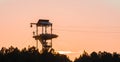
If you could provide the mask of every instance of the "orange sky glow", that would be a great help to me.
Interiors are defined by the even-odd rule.
[[[53,48],[57,51],[63,51],[76,52],[82,51],[86,50],[87,52],[98,51],[96,52],[101,51],[116,52],[120,53],[120,1],[118,0],[73,0],[0,0],[0,47],[7,47],[7,48],[11,46],[17,47],[21,49],[25,47],[31,46],[35,46],[35,41],[32,37],[32,32],[35,31],[35,28],[30,28],[30,23],[32,22],[36,22],[40,19],[49,19],[53,24],[53,33],[57,34],[60,36],[58,38],[54,39],[53,40]],[[39,42],[39,47],[41,50],[41,45]],[[76,55],[72,53],[71,56]],[[77,56],[79,56],[77,52],[76,57]]]

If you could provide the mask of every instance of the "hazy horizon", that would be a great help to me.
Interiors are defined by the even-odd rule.
[[[57,34],[60,36],[58,38],[54,39],[53,40],[53,48],[57,51],[66,51],[77,52],[86,50],[88,52],[97,51],[101,51],[116,52],[120,53],[120,8],[120,1],[118,0],[83,0],[38,0],[0,0],[0,35],[0,47],[10,47],[11,45],[15,47],[22,48],[30,46],[35,46],[36,42],[35,41],[33,37],[32,39],[33,34],[31,33],[36,30],[34,28],[30,28],[30,23],[32,22],[36,22],[40,19],[49,19],[53,24],[53,33]],[[39,47],[41,50],[41,45],[39,42]]]

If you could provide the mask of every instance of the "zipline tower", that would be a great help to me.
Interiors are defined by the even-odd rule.
[[[39,19],[37,23],[31,23],[31,28],[32,26],[32,25],[36,25],[36,32],[37,33],[33,32],[33,38],[35,38],[36,42],[36,49],[38,49],[38,39],[42,45],[42,51],[50,51],[52,48],[52,40],[53,38],[57,38],[59,36],[57,35],[52,33],[52,23],[49,22],[49,20],[43,19]],[[41,27],[41,32],[39,35],[38,31],[39,33],[39,27]],[[47,29],[50,28],[49,30]],[[49,31],[49,32],[48,33],[48,31]]]

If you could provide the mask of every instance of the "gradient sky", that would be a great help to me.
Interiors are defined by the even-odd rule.
[[[120,53],[120,0],[0,0],[0,47],[9,47],[12,45],[16,47],[21,48],[28,47],[28,45],[32,46],[34,45],[35,47],[35,41],[32,37],[32,33],[35,29],[34,28],[30,28],[30,23],[33,22],[37,22],[39,18],[40,19],[48,19],[54,24],[53,27],[53,32],[59,35],[59,37],[58,38],[53,40],[53,48],[58,51],[68,51],[77,52],[85,50],[89,52],[95,51],[99,51],[118,52]],[[40,43],[39,46],[41,47]]]

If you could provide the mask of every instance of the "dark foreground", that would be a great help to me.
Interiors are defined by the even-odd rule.
[[[54,50],[50,52],[42,52],[44,51],[39,52],[39,51],[34,48],[36,47],[27,48],[29,49],[23,48],[25,49],[20,50],[17,48],[11,47],[7,49],[3,47],[0,51],[0,62],[72,62],[68,57],[68,56],[61,54],[55,52]],[[90,54],[88,54],[88,53],[84,51],[85,52],[81,55],[80,56],[80,57],[75,59],[74,62],[120,62],[120,54],[116,53],[102,52],[97,52],[99,53],[93,52]]]

